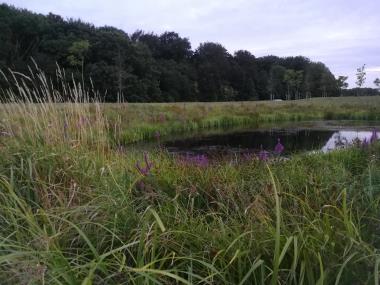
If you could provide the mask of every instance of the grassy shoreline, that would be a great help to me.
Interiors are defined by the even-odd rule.
[[[220,129],[241,126],[257,127],[259,124],[268,123],[292,121],[321,120],[380,120],[380,97],[373,97],[318,98],[293,101],[274,102],[272,101],[248,102],[191,103],[154,103],[142,104],[134,103],[121,105],[107,104],[105,108],[112,117],[118,117],[120,122],[127,121],[127,125],[122,124],[123,132],[120,136],[122,144],[155,138],[157,132],[163,136],[212,129]]]
[[[2,217],[0,275],[5,284],[21,283],[25,280],[33,280],[34,284],[57,284],[153,284],[157,282],[187,284],[243,284],[268,284],[277,270],[276,284],[314,284],[321,280],[325,283],[350,284],[354,279],[362,285],[378,279],[377,263],[380,257],[377,251],[380,241],[376,233],[379,226],[380,178],[379,144],[366,149],[355,148],[324,155],[297,155],[288,161],[264,163],[255,159],[236,163],[216,162],[205,167],[183,164],[159,151],[150,153],[149,159],[154,165],[148,176],[140,175],[134,162],[143,160],[141,153],[108,153],[104,155],[86,149],[65,147],[28,147],[8,146],[0,149],[1,196],[0,216]]]

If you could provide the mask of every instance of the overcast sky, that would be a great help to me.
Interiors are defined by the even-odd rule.
[[[78,18],[99,26],[107,25],[118,27],[129,33],[139,29],[159,33],[170,30],[176,31],[183,37],[189,37],[194,50],[201,42],[210,41],[222,43],[231,53],[239,49],[247,49],[256,56],[262,56],[270,54],[281,56],[305,55],[314,61],[323,61],[336,76],[341,75],[349,76],[350,87],[354,87],[356,68],[363,64],[367,64],[367,86],[373,86],[374,79],[380,76],[380,0],[231,0],[227,1],[215,0],[59,0],[6,0],[5,3],[45,14],[51,12],[67,18]]]

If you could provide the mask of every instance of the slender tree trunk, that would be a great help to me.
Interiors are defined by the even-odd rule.
[[[82,92],[84,95],[84,57],[82,57],[81,66],[81,70],[82,86]]]

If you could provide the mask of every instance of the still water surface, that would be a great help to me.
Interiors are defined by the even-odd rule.
[[[316,151],[327,152],[339,148],[348,147],[354,143],[362,142],[365,140],[370,141],[375,131],[380,132],[380,122],[362,122],[332,121],[330,122],[311,122],[286,125],[278,127],[272,126],[262,128],[237,130],[228,132],[224,131],[217,133],[188,137],[178,138],[164,142],[163,145],[170,153],[189,154],[222,154],[235,153],[258,152],[263,149],[269,151],[273,150],[279,139],[285,148],[284,153],[286,155],[299,152]]]

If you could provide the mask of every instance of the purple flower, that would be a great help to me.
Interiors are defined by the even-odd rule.
[[[284,146],[281,144],[280,139],[279,137],[278,140],[278,141],[274,149],[274,152],[277,154],[281,154],[284,150]]]
[[[261,145],[261,149],[259,153],[258,152],[258,156],[259,160],[263,161],[267,161],[269,157],[269,152],[264,150],[263,149]]]
[[[370,138],[370,143],[373,143],[377,141],[378,139],[378,135],[376,130],[372,131],[372,134]]]
[[[154,133],[154,137],[158,140],[160,139],[160,133],[161,132],[157,131]]]
[[[195,159],[195,164],[201,167],[206,167],[208,164],[208,159],[206,155],[202,154],[203,155],[196,156]]]
[[[142,167],[138,161],[136,164],[136,168],[140,174],[144,176],[148,176],[150,173],[152,166],[153,168],[153,163],[149,161],[148,155],[145,151],[144,156],[145,167]]]
[[[206,167],[209,163],[209,161],[206,155],[202,154],[203,155],[192,155],[188,154],[180,160],[186,164],[192,164],[201,167]]]

